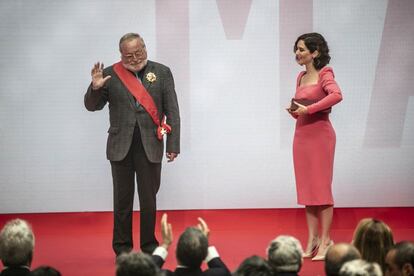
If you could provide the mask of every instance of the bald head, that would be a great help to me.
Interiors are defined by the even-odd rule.
[[[341,268],[344,263],[356,259],[362,258],[359,252],[353,245],[345,243],[339,243],[330,247],[325,257],[325,271],[327,276],[334,276],[338,275]]]

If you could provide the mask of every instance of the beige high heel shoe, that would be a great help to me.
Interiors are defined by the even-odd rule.
[[[319,238],[317,238],[312,240],[312,244],[310,250],[305,252],[304,251],[303,258],[311,258],[315,256],[317,254],[319,246],[320,246],[320,242]]]
[[[323,250],[323,251],[319,253],[310,260],[315,261],[324,261],[325,259],[326,252],[328,251],[329,247],[331,247],[334,243],[331,239],[330,241]],[[318,247],[321,248],[321,245]]]

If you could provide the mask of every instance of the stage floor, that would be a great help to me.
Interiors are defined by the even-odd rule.
[[[114,255],[111,248],[112,226],[112,212],[86,212],[82,213],[13,214],[6,214],[0,215],[0,224],[2,228],[6,221],[15,218],[21,218],[31,222],[36,237],[35,252],[32,268],[42,265],[50,265],[61,271],[64,276],[77,276],[90,275],[111,276],[115,275]],[[170,249],[165,268],[173,269],[176,264],[174,255],[176,243],[181,232],[188,226],[195,225],[198,217],[202,217],[208,224],[211,231],[210,236],[210,244],[215,245],[224,261],[233,272],[246,257],[256,254],[265,257],[265,251],[269,242],[278,235],[287,234],[295,236],[305,245],[307,236],[304,209],[243,209],[239,210],[207,210],[165,211],[168,215],[169,221],[172,225],[175,240]],[[335,242],[351,242],[353,231],[359,220],[366,217],[372,217],[382,220],[392,228],[396,242],[403,240],[414,240],[414,208],[335,208],[331,235]],[[299,275],[324,275],[323,262],[312,262],[306,259]],[[139,240],[139,213],[135,212],[134,219],[136,250]],[[157,237],[161,238],[159,231],[159,223],[157,223]],[[159,211],[157,215],[159,220],[164,211]]]

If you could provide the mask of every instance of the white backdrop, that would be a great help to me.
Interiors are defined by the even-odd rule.
[[[150,59],[169,65],[175,77],[182,118],[182,151],[175,163],[163,163],[161,190],[158,195],[159,209],[188,209],[297,207],[291,148],[295,121],[283,110],[294,93],[295,79],[301,68],[295,64],[292,49],[296,37],[305,32],[317,31],[324,35],[330,45],[336,79],[343,91],[344,101],[334,108],[331,118],[337,134],[337,144],[333,188],[336,206],[414,206],[414,103],[412,50],[414,46],[414,0],[380,0],[353,1],[311,0],[298,1],[280,0],[161,0],[99,1],[5,0],[0,2],[0,137],[0,213],[23,212],[93,211],[112,209],[112,185],[109,162],[105,158],[106,132],[109,124],[107,106],[103,111],[91,113],[84,108],[83,97],[90,80],[90,67],[99,60],[109,65],[119,60],[117,44],[120,37],[127,32],[138,32],[145,38]]]

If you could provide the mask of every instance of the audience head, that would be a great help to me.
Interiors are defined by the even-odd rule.
[[[26,221],[19,219],[15,219],[6,223],[0,233],[0,258],[5,266],[11,267],[20,266],[30,266],[32,261],[35,239],[31,227]]]
[[[208,249],[208,238],[201,230],[194,227],[189,227],[182,233],[178,241],[176,251],[176,257],[179,264],[186,266],[190,268],[200,268],[202,261],[206,258]]]
[[[377,263],[371,263],[361,259],[357,259],[357,260],[350,261],[345,263],[340,270],[339,275],[342,276],[381,276],[383,275],[380,267]]]
[[[271,267],[266,260],[261,257],[254,255],[244,260],[233,274],[235,276],[269,276],[273,275],[273,272]]]
[[[279,236],[270,243],[267,250],[268,260],[269,263],[276,272],[298,272],[301,268],[302,264],[302,260],[303,250],[300,243],[295,237],[282,235]]]
[[[392,232],[389,226],[382,221],[370,218],[366,218],[361,220],[357,226],[354,233],[353,242],[354,246],[359,250],[363,259],[369,262],[377,262],[381,267],[384,271],[385,265],[385,255],[394,244]]]
[[[339,275],[339,272],[343,264],[349,261],[362,258],[359,252],[353,245],[344,243],[339,243],[330,247],[327,252],[325,258],[325,272],[327,276],[335,276]]]
[[[55,269],[49,266],[40,266],[32,271],[31,274],[33,276],[61,276],[61,273]]]
[[[127,253],[123,253],[117,257],[116,262],[116,276],[157,276],[161,275],[160,270],[151,257],[144,253],[131,252]]]
[[[414,242],[404,241],[398,243],[388,251],[385,261],[385,276],[403,276],[414,275]]]

